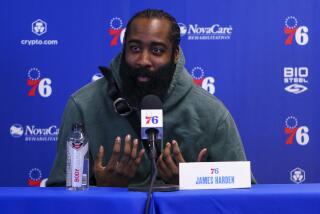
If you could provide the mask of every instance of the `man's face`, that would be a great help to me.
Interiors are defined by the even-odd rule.
[[[171,26],[168,20],[164,19],[159,19],[137,18],[131,24],[130,31],[126,39],[125,44],[124,56],[121,63],[120,74],[124,84],[124,88],[125,92],[129,98],[133,97],[135,103],[139,103],[142,97],[148,94],[153,94],[157,95],[161,98],[163,98],[169,86],[175,69],[175,65],[178,59],[178,50],[173,50],[172,42],[170,40],[170,34]]]

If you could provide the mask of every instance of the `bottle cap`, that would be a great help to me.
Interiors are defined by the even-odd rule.
[[[75,123],[73,123],[72,127],[72,131],[78,130],[85,131],[84,124],[79,122]]]

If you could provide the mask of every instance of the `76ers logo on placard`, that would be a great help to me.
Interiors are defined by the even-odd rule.
[[[285,125],[285,134],[289,135],[286,141],[286,144],[293,144],[293,139],[295,138],[297,143],[300,145],[304,146],[308,144],[309,142],[309,134],[308,136],[309,128],[306,126],[298,126],[298,122],[297,118],[293,116],[288,116],[290,117],[286,118]]]
[[[116,46],[118,43],[119,40],[123,45],[123,40],[125,32],[125,28],[123,28],[123,24],[122,19],[118,18],[120,17],[115,17],[110,20],[110,22],[109,35],[113,37],[110,42],[111,47],[112,46]]]
[[[30,70],[29,68],[28,74],[27,85],[31,87],[31,88],[28,93],[28,96],[35,96],[37,90],[41,97],[48,97],[52,94],[52,90],[51,83],[52,83],[51,79],[47,78],[40,79],[41,76],[40,71],[38,68],[31,68]]]
[[[214,82],[215,84],[215,80],[214,78],[210,76],[206,77],[204,75],[204,71],[201,67],[197,66],[192,69],[191,74],[193,78],[194,83],[198,85],[207,91],[211,94],[213,95],[215,92],[215,87]]]
[[[307,44],[309,40],[308,31],[309,30],[307,26],[298,26],[298,22],[297,18],[293,16],[290,16],[285,19],[285,22],[284,33],[289,36],[287,38],[285,41],[285,45],[292,45],[293,41],[294,41],[299,45],[305,45]]]

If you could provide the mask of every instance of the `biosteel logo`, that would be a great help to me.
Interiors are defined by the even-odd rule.
[[[41,128],[34,125],[27,125],[24,127],[20,124],[13,124],[10,128],[10,133],[12,137],[17,138],[24,136],[24,140],[29,142],[31,141],[36,142],[45,141],[57,141],[57,138],[59,131],[58,127],[56,125],[52,125],[48,127],[44,128]]]
[[[191,75],[195,84],[201,87],[205,90],[209,92],[209,93],[213,95],[214,94],[216,89],[214,84],[215,82],[215,78],[211,76],[205,76],[205,73],[201,66],[195,66],[191,71]]]
[[[289,93],[298,94],[302,93],[308,90],[308,86],[307,88],[308,83],[308,79],[309,71],[308,67],[284,67],[283,71],[284,79],[284,84],[287,86],[283,89]]]
[[[118,17],[115,17],[111,19],[109,23],[109,28],[108,30],[109,34],[112,38],[109,43],[110,46],[117,46],[119,41],[120,41],[121,44],[123,44],[123,41],[125,33],[126,28],[123,27],[123,23],[122,19]]]

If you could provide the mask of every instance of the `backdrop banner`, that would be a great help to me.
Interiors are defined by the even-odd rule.
[[[98,69],[99,65],[108,66],[112,58],[121,51],[126,24],[131,16],[141,10],[148,8],[163,9],[175,16],[181,28],[181,46],[186,58],[186,67],[197,85],[222,100],[233,116],[238,126],[253,173],[259,183],[305,183],[320,182],[319,158],[316,153],[320,150],[320,133],[319,112],[320,66],[319,60],[320,52],[320,0],[270,0],[266,1],[246,0],[232,0],[226,1],[210,0],[186,1],[126,0],[110,1],[102,0],[88,1],[84,0],[52,1],[31,0],[27,1],[11,0],[1,0],[0,5],[1,38],[0,43],[0,62],[1,72],[0,97],[2,104],[0,111],[0,142],[1,146],[0,167],[0,186],[39,186],[41,181],[49,175],[55,156],[61,116],[69,96],[83,86],[102,77]]]

